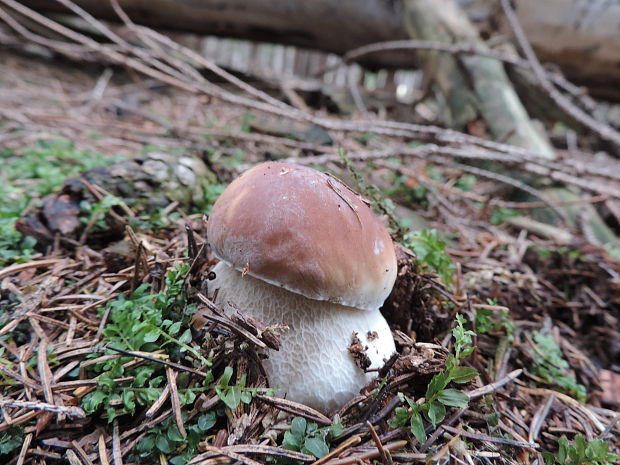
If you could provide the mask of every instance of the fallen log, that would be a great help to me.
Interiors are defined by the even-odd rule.
[[[289,44],[342,55],[348,51],[371,43],[407,39],[408,35],[402,20],[404,9],[403,0],[186,0],[119,0],[120,7],[137,23],[171,30]],[[541,61],[558,64],[569,78],[584,84],[594,84],[608,95],[613,95],[614,84],[620,77],[620,42],[616,39],[620,25],[620,4],[616,2],[585,2],[578,0],[516,0],[515,5],[516,13]],[[386,50],[362,57],[361,63],[371,67],[408,68],[416,64],[411,52],[406,50]],[[497,9],[495,0],[457,0],[478,26],[491,19],[502,24],[502,12]],[[77,4],[99,18],[113,20],[118,18],[109,1],[89,0],[75,0]],[[20,3],[47,12],[69,12],[61,3],[42,0],[24,0]]]

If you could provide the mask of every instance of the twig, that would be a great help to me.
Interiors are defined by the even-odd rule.
[[[114,465],[123,465],[122,454],[120,442],[120,436],[119,432],[118,419],[114,419],[113,425],[112,438],[112,452]]]
[[[246,456],[233,451],[208,445],[206,445],[206,450],[221,455],[228,457],[238,462],[240,462],[246,465],[261,465],[261,463],[247,457]]]
[[[481,441],[486,442],[494,443],[516,447],[537,449],[539,448],[538,444],[517,441],[503,438],[499,438],[491,436],[486,435],[481,433],[474,433],[470,432],[460,429],[452,427],[446,425],[441,427],[449,433],[458,434],[462,436],[467,438]]]
[[[166,386],[162,391],[160,395],[157,400],[153,403],[145,413],[145,417],[148,419],[152,418],[168,399],[170,394],[170,385],[166,385]]]
[[[189,461],[187,465],[197,465],[210,458],[216,457],[219,455],[226,456],[228,452],[239,454],[254,454],[287,459],[297,460],[305,462],[312,462],[315,458],[310,455],[277,447],[257,444],[236,445],[220,447],[211,445],[205,442],[202,445],[207,448],[212,448],[206,453],[200,454]],[[315,465],[315,461],[312,465]]]
[[[81,459],[73,450],[69,449],[68,448],[65,452],[65,457],[69,463],[69,465],[84,465]]]
[[[3,279],[8,276],[12,274],[16,273],[32,268],[49,267],[63,261],[64,259],[44,259],[46,260],[41,260],[18,264],[12,265],[6,268],[0,270],[0,279]]]
[[[39,342],[37,354],[37,365],[40,381],[42,385],[45,398],[49,404],[54,404],[54,400],[51,387],[52,377],[51,372],[47,360],[47,353],[48,341],[46,337]]]
[[[190,92],[202,92],[230,103],[258,110],[299,121],[303,121],[336,131],[359,132],[418,138],[422,135],[432,136],[441,143],[469,143],[492,150],[514,154],[530,154],[535,158],[543,158],[538,154],[534,154],[524,149],[472,136],[435,126],[375,120],[345,121],[304,113],[270,97],[245,83],[223,74],[227,80],[241,86],[246,92],[263,100],[259,102],[224,90],[212,84],[207,85],[190,79],[186,80],[151,67],[134,58],[125,56],[114,49],[98,43],[87,37],[50,20],[13,0],[0,0],[23,15],[48,28],[101,54],[114,62],[126,65],[139,72]],[[174,50],[196,60],[200,64],[206,66],[205,59],[196,53],[156,33],[149,31]]]
[[[370,450],[359,454],[355,454],[343,459],[335,460],[331,460],[325,463],[325,465],[348,465],[356,463],[360,463],[362,461],[378,457],[380,455],[380,451],[375,448]],[[408,442],[404,440],[389,443],[384,445],[384,449],[389,452],[400,449],[406,446]]]
[[[341,443],[340,445],[321,458],[315,461],[310,465],[322,465],[326,462],[333,457],[338,455],[344,451],[360,443],[362,439],[361,440],[361,435],[355,435]]]
[[[103,433],[100,433],[98,440],[98,451],[99,459],[101,463],[101,465],[110,465],[109,463],[106,446],[105,443],[105,439]]]
[[[443,434],[444,430],[444,426],[449,426],[455,422],[465,413],[466,409],[460,408],[453,413],[449,418],[445,419],[442,423],[428,438],[419,448],[420,452],[426,452],[430,447],[434,445],[438,438]]]
[[[368,420],[366,423],[371,434],[373,440],[376,446],[380,453],[381,459],[385,465],[393,465],[392,460],[388,453],[385,449],[375,429],[371,423]]]
[[[473,399],[481,397],[496,391],[498,390],[507,384],[513,381],[521,375],[523,371],[522,369],[518,369],[513,371],[508,374],[503,378],[495,382],[476,389],[467,393],[470,399]]]
[[[207,377],[208,374],[199,370],[194,369],[183,365],[153,357],[142,353],[136,352],[128,351],[108,345],[106,345],[105,348],[115,351],[128,356],[139,358],[146,360],[164,365],[168,367],[187,372],[191,373],[196,374],[202,377]]]
[[[60,406],[43,402],[15,400],[4,397],[0,397],[0,407],[7,407],[22,408],[32,410],[44,411],[59,414],[64,414],[74,418],[82,419],[86,418],[86,414],[82,408],[75,406]]]
[[[177,385],[176,382],[177,373],[170,367],[166,367],[166,374],[168,382],[170,397],[172,408],[175,419],[179,432],[183,438],[187,438],[187,433],[184,427]]]
[[[332,424],[332,420],[321,413],[313,409],[302,404],[285,399],[272,397],[261,394],[257,394],[256,398],[261,401],[287,412],[304,417],[321,424],[328,425]]]
[[[547,396],[552,395],[566,404],[567,404],[584,414],[596,427],[601,432],[605,431],[605,427],[597,417],[585,406],[581,404],[576,400],[565,394],[548,389],[540,388],[528,388],[519,386],[519,391],[520,390],[531,395],[538,395]]]
[[[542,426],[549,413],[551,407],[555,399],[555,395],[549,395],[545,403],[537,410],[532,419],[530,428],[529,429],[529,435],[528,439],[530,443],[534,443],[538,438],[539,433]]]
[[[33,438],[33,434],[31,433],[26,435],[25,435],[23,443],[17,460],[16,465],[23,465],[27,454],[30,447],[31,442]]]
[[[332,71],[345,64],[351,63],[371,54],[396,50],[429,50],[443,52],[458,55],[476,55],[497,60],[513,66],[517,66],[529,70],[533,70],[530,62],[519,57],[515,57],[490,49],[484,49],[468,43],[446,43],[422,40],[395,40],[368,44],[349,51],[344,54],[341,62],[331,66],[324,66],[312,75],[316,77]],[[579,99],[582,105],[590,111],[594,110],[596,103],[589,99],[583,97],[583,91],[568,81],[558,73],[548,73],[548,78],[555,84],[571,94],[574,98]]]
[[[217,306],[209,299],[201,293],[197,293],[197,297],[207,306],[210,312],[202,312],[201,316],[211,321],[216,322],[229,329],[236,334],[246,339],[250,342],[262,349],[266,349],[267,345],[248,331],[229,319],[221,316],[213,312],[214,308],[217,312]]]
[[[81,446],[77,441],[73,440],[70,445],[75,449],[75,451],[82,461],[83,462],[87,465],[94,465],[84,450]]]

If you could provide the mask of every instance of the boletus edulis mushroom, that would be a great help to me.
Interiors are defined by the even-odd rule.
[[[336,178],[310,168],[281,162],[268,162],[250,169],[231,183],[215,203],[207,227],[208,238],[214,254],[220,261],[213,269],[215,276],[209,285],[211,295],[217,290],[217,302],[226,308],[229,302],[267,325],[285,325],[289,327],[281,335],[280,351],[270,351],[264,365],[270,385],[278,389],[280,395],[327,413],[333,412],[357,394],[376,375],[361,368],[349,348],[355,337],[365,354],[363,359],[370,362],[369,370],[380,368],[396,349],[390,329],[379,309],[392,289],[396,276],[396,261],[392,240],[387,230],[363,199]]]

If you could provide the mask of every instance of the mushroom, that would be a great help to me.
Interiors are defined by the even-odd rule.
[[[207,227],[208,238],[214,254],[220,261],[212,270],[215,276],[209,284],[210,291],[217,291],[217,303],[222,303],[226,312],[232,312],[235,305],[269,326],[285,325],[289,328],[282,333],[280,350],[269,353],[263,364],[270,384],[289,399],[328,413],[336,410],[358,393],[374,376],[358,365],[361,358],[369,370],[380,368],[396,349],[390,328],[378,309],[390,293],[396,278],[396,260],[392,241],[387,230],[365,201],[336,178],[307,167],[279,162],[268,162],[250,169],[230,184],[215,203]],[[353,341],[357,350],[350,349]]]

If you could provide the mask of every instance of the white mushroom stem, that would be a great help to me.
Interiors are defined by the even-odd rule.
[[[209,284],[210,294],[218,288],[217,303],[223,305],[225,311],[232,312],[229,301],[248,314],[268,325],[288,325],[289,329],[281,334],[281,347],[279,351],[270,351],[264,365],[271,387],[279,389],[278,395],[328,413],[336,410],[358,393],[377,374],[367,373],[358,367],[349,349],[355,332],[371,362],[370,369],[380,368],[395,350],[394,342],[387,322],[378,310],[361,310],[324,301],[317,301],[272,285],[248,275],[242,277],[241,273],[223,262],[219,262],[213,270],[216,276]]]

